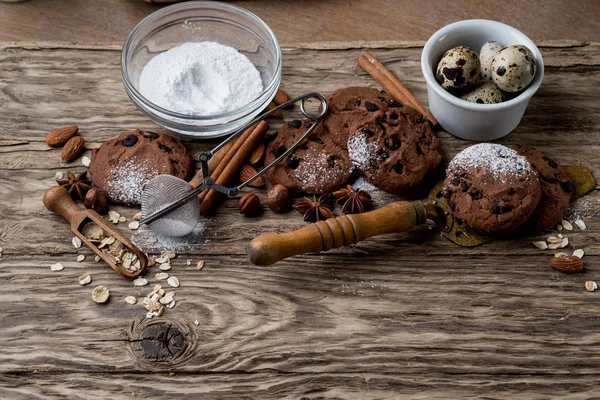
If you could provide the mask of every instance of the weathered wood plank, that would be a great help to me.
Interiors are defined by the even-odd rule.
[[[260,219],[249,219],[237,214],[235,201],[227,201],[192,244],[182,246],[171,273],[180,279],[176,307],[151,323],[168,322],[186,338],[182,353],[161,362],[144,358],[139,338],[147,323],[142,305],[130,306],[121,301],[126,295],[145,295],[151,287],[136,288],[103,265],[92,262],[90,251],[73,249],[67,223],[43,209],[41,198],[57,171],[84,170],[80,165],[60,163],[58,150],[47,148],[43,141],[50,128],[78,122],[89,149],[129,128],[157,129],[128,100],[121,83],[118,45],[28,44],[0,44],[0,247],[0,279],[5,283],[0,299],[5,306],[0,320],[0,398],[86,398],[85,390],[96,390],[99,398],[115,398],[135,391],[143,398],[185,393],[212,398],[395,398],[400,394],[416,398],[476,397],[492,393],[496,397],[573,398],[591,396],[600,373],[600,359],[591,352],[600,342],[600,304],[582,287],[586,279],[600,280],[600,189],[574,203],[571,214],[582,216],[589,229],[569,232],[570,249],[585,248],[586,274],[560,275],[546,264],[552,252],[535,249],[528,239],[516,235],[472,249],[459,248],[425,226],[404,234],[382,236],[351,247],[319,255],[298,256],[269,268],[252,267],[245,259],[245,244],[253,237],[264,232],[281,232],[304,225],[298,214],[277,215],[267,210]],[[600,130],[600,108],[594,88],[600,84],[600,43],[552,42],[541,44],[547,67],[543,86],[532,100],[521,126],[501,143],[526,143],[542,149],[561,163],[584,163],[600,175],[598,134]],[[377,86],[354,62],[367,46],[424,102],[427,96],[419,67],[420,42],[386,42],[382,43],[322,43],[284,49],[283,86],[293,94],[316,90],[328,93],[345,85]],[[107,285],[113,295],[103,307],[92,303],[90,292],[97,283]],[[447,157],[470,144],[440,133]],[[86,271],[93,275],[93,285],[80,288],[76,278]],[[142,231],[135,240],[148,252],[156,252],[162,245],[147,246]],[[67,267],[61,272],[51,272],[48,266],[59,261]],[[391,195],[376,195],[380,205],[398,199]],[[189,143],[197,153],[213,142]],[[206,268],[196,272],[195,260],[206,259]],[[114,207],[129,218],[138,210]],[[82,264],[74,261],[78,252],[89,256]],[[147,275],[152,281],[157,268],[153,266]],[[176,377],[165,375],[175,369]]]
[[[415,376],[367,373],[353,374],[326,373],[318,374],[303,373],[283,374],[263,372],[259,373],[236,373],[203,375],[177,374],[173,377],[166,374],[97,373],[93,374],[74,373],[13,375],[13,374],[0,375],[0,396],[16,400],[27,399],[66,398],[76,400],[88,400],[92,392],[95,399],[136,398],[167,399],[180,397],[212,400],[233,399],[255,399],[259,400],[278,399],[408,399],[421,400],[459,398],[525,398],[533,400],[556,398],[567,400],[595,397],[599,376],[574,374],[550,377],[540,373],[528,376],[475,374],[467,375],[441,375],[426,373]]]

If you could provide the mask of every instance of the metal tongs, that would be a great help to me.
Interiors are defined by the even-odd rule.
[[[190,234],[197,225],[200,219],[200,204],[197,196],[204,190],[213,189],[230,197],[234,197],[251,182],[264,174],[276,164],[293,152],[311,133],[328,112],[328,106],[326,100],[320,93],[312,92],[292,99],[262,114],[245,125],[238,131],[213,149],[200,155],[199,160],[201,164],[203,180],[201,184],[196,187],[181,179],[170,175],[159,175],[146,184],[142,192],[141,205],[143,218],[140,223],[148,225],[153,231],[168,236],[180,237]],[[208,162],[216,152],[245,131],[249,127],[263,120],[280,109],[284,108],[300,101],[300,108],[303,115],[314,121],[298,141],[272,162],[249,179],[237,186],[229,188],[218,184],[210,176]],[[318,113],[311,113],[307,111],[305,106],[306,100],[317,99],[321,105]]]

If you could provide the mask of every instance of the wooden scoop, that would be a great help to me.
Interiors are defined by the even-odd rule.
[[[403,201],[395,202],[376,210],[360,214],[345,215],[311,224],[297,230],[281,234],[271,234],[259,236],[251,241],[248,246],[247,251],[250,260],[253,264],[263,266],[270,265],[291,256],[307,253],[316,253],[356,243],[370,237],[384,234],[405,232],[432,219],[440,229],[443,235],[455,243],[467,247],[475,246],[491,240],[492,236],[483,236],[460,225],[453,218],[448,202],[441,194],[442,182],[438,182],[430,192],[428,202],[416,201],[411,202]]]
[[[70,223],[72,232],[87,246],[91,249],[99,256],[114,270],[123,276],[129,278],[134,278],[141,274],[145,269],[147,265],[147,258],[145,254],[132,243],[111,224],[94,211],[89,209],[82,209],[76,205],[65,188],[61,186],[54,186],[47,191],[43,198],[43,202],[46,208],[51,211],[59,214],[66,218]],[[130,271],[124,267],[121,263],[116,263],[112,260],[91,241],[82,234],[81,230],[86,223],[91,221],[95,223],[104,230],[106,235],[115,237],[130,252],[136,255],[140,263],[140,269],[136,271]]]

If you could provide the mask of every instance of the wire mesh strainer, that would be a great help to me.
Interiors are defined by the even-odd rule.
[[[144,187],[141,199],[142,219],[141,223],[149,226],[151,230],[163,235],[176,237],[185,236],[192,232],[200,220],[200,208],[198,194],[207,189],[212,189],[225,194],[230,197],[234,197],[246,186],[251,182],[262,175],[296,149],[313,130],[328,112],[328,106],[324,97],[318,93],[313,92],[300,96],[280,105],[261,115],[244,126],[236,133],[210,151],[200,155],[200,159],[203,176],[203,181],[199,186],[193,187],[190,183],[170,175],[159,175],[153,179]],[[229,188],[216,184],[209,174],[208,161],[218,150],[237,137],[249,127],[266,118],[278,110],[300,101],[300,108],[303,115],[314,121],[298,141],[280,156],[260,171],[246,181],[235,187]],[[311,99],[317,99],[321,105],[318,113],[311,113],[306,110],[305,103]]]

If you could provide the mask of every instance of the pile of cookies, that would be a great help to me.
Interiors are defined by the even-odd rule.
[[[360,173],[368,181],[384,191],[401,195],[411,195],[428,182],[438,170],[443,157],[439,141],[432,130],[431,123],[415,110],[395,100],[386,92],[364,87],[350,87],[336,91],[328,97],[329,114],[304,143],[281,163],[266,173],[272,184],[280,184],[290,189],[294,194],[307,193],[312,194],[333,192]],[[286,124],[273,136],[266,149],[265,164],[272,162],[294,144],[313,122],[309,120],[292,120]]]
[[[448,166],[443,191],[458,222],[482,233],[493,234],[505,233],[521,227],[530,232],[537,232],[552,228],[562,221],[575,188],[568,175],[562,167],[541,152],[525,146],[515,146],[511,148],[499,144],[481,143],[467,148],[455,156]]]

